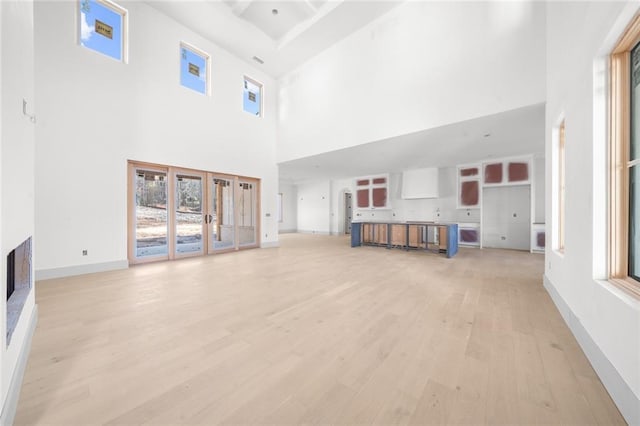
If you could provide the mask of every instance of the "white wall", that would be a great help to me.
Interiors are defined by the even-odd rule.
[[[330,234],[331,185],[330,181],[322,181],[300,184],[297,188],[297,232]]]
[[[129,63],[125,65],[78,45],[76,37],[76,2],[38,2],[35,7],[36,39],[36,88],[39,99],[39,119],[36,134],[38,145],[36,157],[36,232],[38,236],[36,269],[43,271],[84,265],[127,264],[126,169],[128,159],[262,178],[262,243],[267,244],[277,241],[276,195],[278,190],[275,144],[276,87],[272,79],[144,3],[134,1],[121,3],[129,10],[130,48]],[[179,85],[179,41],[187,41],[212,55],[212,97],[207,97]],[[245,73],[264,83],[264,118],[258,118],[242,111],[242,86]],[[89,256],[81,256],[83,248],[88,250]]]
[[[350,192],[354,195],[353,221],[373,220],[378,221],[433,221],[462,223],[466,222],[481,223],[480,209],[457,209],[457,169],[454,167],[438,168],[438,198],[420,199],[402,199],[402,173],[389,173],[388,201],[389,209],[357,209],[355,205],[355,181],[357,177],[331,180],[329,184],[331,189],[330,203],[326,204],[322,198],[326,192],[327,181],[301,184],[298,188],[302,188],[306,197],[316,201],[320,200],[324,202],[300,203],[301,189],[298,189],[298,218],[304,222],[306,228],[298,227],[301,231],[316,231],[324,227],[328,216],[330,233],[339,235],[344,233],[344,192]],[[536,214],[535,219],[544,223],[544,158],[533,159],[536,169],[532,176],[532,209]]]
[[[383,210],[373,211],[357,209],[356,214],[357,219],[389,220],[400,221],[431,221],[454,222],[480,222],[479,209],[457,209],[456,199],[457,193],[456,168],[438,168],[438,198],[420,199],[402,199],[402,173],[390,173],[389,200],[390,210]]]
[[[543,102],[545,98],[545,4],[541,2],[410,2],[398,6],[388,13],[325,51],[280,79],[278,160],[285,161],[427,129]]]
[[[296,185],[288,183],[280,182],[279,187],[279,192],[282,193],[283,213],[283,221],[279,225],[279,233],[290,232],[297,232],[297,189]]]
[[[547,5],[547,95],[546,118],[546,206],[547,230],[551,221],[555,227],[558,223],[552,215],[552,205],[555,201],[552,180],[552,129],[564,115],[566,126],[566,227],[564,255],[558,254],[547,245],[545,278],[547,287],[612,397],[630,424],[640,424],[640,303],[611,285],[605,280],[607,276],[607,166],[607,57],[616,41],[639,7],[637,3],[609,2],[552,2]]]
[[[7,254],[34,233],[34,125],[22,112],[22,99],[28,100],[29,112],[34,112],[34,77],[33,2],[29,1],[14,2],[0,2],[0,48],[2,60],[0,67],[0,159],[1,163],[0,184],[1,203],[0,214],[1,231],[0,246],[1,292],[6,295]],[[11,405],[17,400],[17,395],[8,395],[17,369],[26,362],[27,353],[23,353],[27,339],[35,306],[35,293],[33,286],[23,307],[18,323],[13,333],[9,347],[6,346],[6,298],[2,296],[0,350],[1,369],[0,374],[0,403],[2,407],[1,422],[10,422]],[[15,377],[18,389],[12,388],[10,392],[19,392],[21,377]]]

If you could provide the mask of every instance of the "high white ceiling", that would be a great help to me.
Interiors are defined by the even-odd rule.
[[[278,78],[335,43],[384,14],[403,2],[402,0],[298,0],[281,1],[261,0],[203,0],[183,1],[149,0],[150,5],[244,60],[262,69],[274,78]],[[254,55],[265,62],[261,65],[253,60]],[[273,14],[274,8],[279,13]]]
[[[310,180],[342,178],[408,170],[427,167],[443,167],[469,163],[483,162],[490,159],[531,154],[544,155],[544,130],[545,110],[544,103],[406,135],[296,160],[279,163],[280,180],[296,183]]]
[[[165,0],[148,0],[150,5],[249,63],[262,69],[274,78],[278,78],[342,39],[398,6],[403,0],[193,0],[187,1]],[[452,166],[457,164],[481,162],[491,158],[544,153],[544,105],[540,104],[367,144],[279,164],[280,180],[295,182],[317,179],[328,179],[408,170],[417,168]],[[258,65],[253,56],[258,57],[265,62]]]

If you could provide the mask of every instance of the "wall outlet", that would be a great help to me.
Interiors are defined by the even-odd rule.
[[[83,251],[82,249],[82,256],[87,256],[88,254],[88,250],[84,249]]]

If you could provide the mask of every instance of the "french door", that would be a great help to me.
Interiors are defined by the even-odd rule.
[[[168,170],[154,167],[130,167],[129,180],[129,259],[163,260],[169,258],[169,215],[168,208],[169,202],[168,179]]]
[[[164,166],[129,162],[129,233],[128,251],[130,264],[224,252],[259,246],[259,179]]]
[[[173,175],[174,196],[173,203],[173,237],[174,241],[173,250],[174,257],[178,258],[204,254],[206,249],[205,240],[205,184],[206,174],[197,172],[177,169]]]
[[[235,207],[234,209],[235,191],[235,177],[208,173],[208,214],[206,218],[208,233],[208,253],[236,250]]]
[[[243,178],[239,178],[237,187],[238,193],[238,221],[239,247],[244,248],[253,247],[257,246],[258,230],[257,220],[259,216],[259,211],[257,203],[258,195],[258,183],[256,179]]]

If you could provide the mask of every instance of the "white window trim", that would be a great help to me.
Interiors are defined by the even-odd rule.
[[[211,96],[211,55],[204,51],[189,43],[184,41],[180,41],[178,59],[179,59],[178,66],[179,74],[178,76],[180,87],[186,87],[181,84],[180,80],[181,76],[180,77],[181,67],[180,69],[181,61],[182,49],[184,48],[204,58],[206,65],[206,76],[205,94],[201,93],[187,87],[186,88],[206,96]]]
[[[81,41],[81,6],[82,0],[78,0],[76,7],[76,41],[77,45],[90,51],[92,51],[117,62],[128,64],[129,57],[128,16],[128,10],[117,4],[109,0],[93,0],[104,6],[121,15],[122,19],[121,27],[122,31],[121,42],[122,40],[122,58],[119,60],[112,57],[101,52],[82,46]]]
[[[244,87],[244,84],[245,80],[250,82],[260,88],[260,113],[257,115],[252,115],[261,119],[264,115],[264,84],[253,78],[246,75],[244,75],[243,78],[242,87]],[[244,110],[244,105],[242,105],[243,112],[248,112]]]

